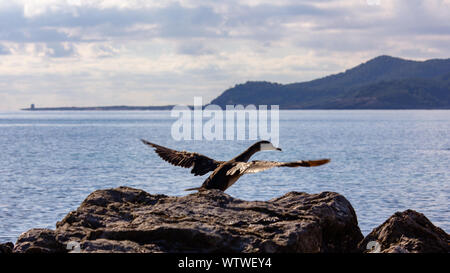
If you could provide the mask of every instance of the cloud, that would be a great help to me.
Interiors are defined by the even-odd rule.
[[[76,50],[74,46],[72,44],[65,42],[67,43],[60,43],[46,44],[48,45],[50,49],[50,54],[48,54],[52,57],[58,58],[74,56],[76,54]]]
[[[11,52],[9,48],[1,44],[0,45],[0,55],[7,55],[11,54]]]
[[[153,25],[156,31],[150,32],[155,37],[172,37],[176,38],[191,37],[216,37],[221,34],[216,29],[222,22],[222,16],[214,12],[211,8],[202,6],[193,8],[183,7],[177,3],[166,7],[135,9],[121,9],[117,7],[106,8],[90,7],[75,7],[71,9],[57,8],[42,8],[36,14],[28,15],[18,7],[0,10],[1,25],[0,40],[20,42],[65,41],[91,41],[127,38],[138,39],[149,39],[147,29],[141,29],[137,26]]]
[[[210,55],[215,53],[214,49],[208,48],[203,44],[200,42],[182,42],[178,45],[177,49],[177,53],[182,54],[198,56],[201,55]]]

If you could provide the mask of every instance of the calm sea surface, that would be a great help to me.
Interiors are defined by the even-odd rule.
[[[51,228],[69,212],[77,208],[89,193],[95,190],[123,186],[139,188],[151,193],[160,193],[168,195],[185,195],[184,189],[201,185],[205,177],[195,177],[186,169],[175,167],[163,161],[150,149],[140,142],[140,137],[171,148],[198,152],[219,160],[228,160],[248,147],[253,141],[174,141],[171,136],[171,127],[175,119],[170,117],[170,111],[121,111],[112,112],[0,112],[0,242],[15,241],[22,232],[34,227]],[[232,196],[248,200],[268,200],[291,191],[314,193],[331,190],[342,194],[354,205],[362,231],[365,235],[395,212],[411,208],[423,213],[436,225],[450,232],[450,111],[445,110],[391,111],[280,111],[280,146],[284,152],[261,152],[252,159],[288,161],[307,159],[332,158],[331,163],[315,168],[281,168],[244,176],[226,192]]]

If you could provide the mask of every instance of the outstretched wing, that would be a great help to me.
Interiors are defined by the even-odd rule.
[[[303,161],[287,162],[265,161],[238,162],[236,164],[236,165],[227,171],[227,175],[254,173],[260,172],[275,167],[308,167],[319,166],[330,162],[330,159],[322,159],[318,160]]]
[[[155,148],[155,152],[164,160],[176,166],[187,168],[193,167],[191,171],[194,175],[203,175],[207,173],[216,169],[222,162],[214,160],[208,157],[197,153],[193,153],[184,151],[178,151],[167,148],[147,141],[143,139],[140,139],[143,143]]]

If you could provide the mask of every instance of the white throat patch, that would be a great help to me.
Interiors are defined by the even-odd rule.
[[[260,148],[261,146],[261,151],[262,151],[269,150],[267,151],[277,150],[276,147],[275,147],[270,143],[261,143]]]

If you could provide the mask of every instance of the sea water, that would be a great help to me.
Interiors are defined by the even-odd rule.
[[[15,241],[21,233],[35,227],[55,229],[55,223],[77,207],[94,190],[125,186],[142,189],[150,193],[181,196],[187,194],[184,189],[201,185],[206,177],[193,176],[188,169],[173,166],[162,160],[147,146],[140,142],[141,138],[175,149],[197,152],[218,160],[228,160],[244,150],[255,141],[175,141],[171,135],[171,128],[176,119],[170,116],[170,111],[109,111],[23,112],[0,112],[0,242]],[[330,164],[314,168],[277,168],[259,173],[246,175],[225,192],[231,196],[247,200],[268,200],[292,191],[315,193],[326,191],[338,192],[348,199],[356,211],[360,228],[365,235],[396,212],[411,209],[424,213],[434,224],[450,232],[450,110],[297,110],[293,111],[280,111],[279,134],[279,146],[284,150],[257,153],[252,159],[286,161],[331,158]]]

